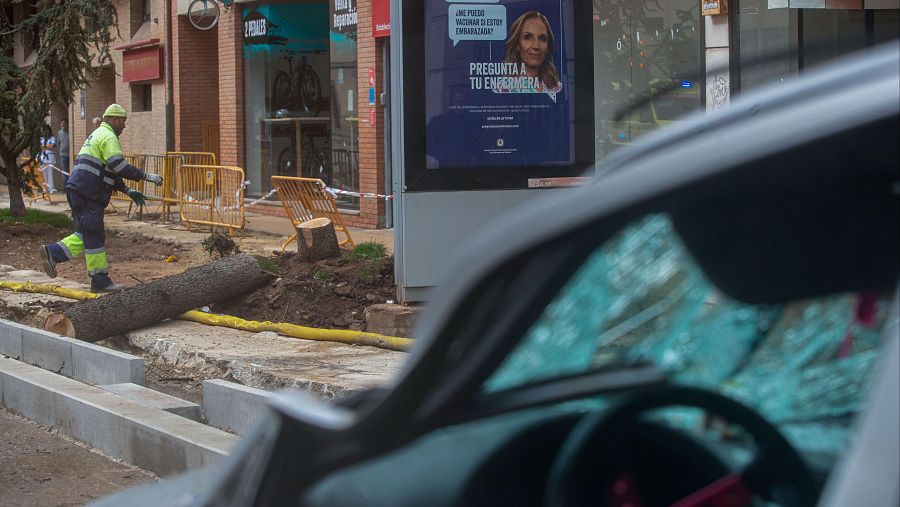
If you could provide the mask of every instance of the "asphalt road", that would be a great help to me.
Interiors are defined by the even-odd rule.
[[[118,462],[56,433],[0,408],[0,505],[5,507],[32,506],[78,506],[128,487],[156,480],[154,475],[135,467]]]

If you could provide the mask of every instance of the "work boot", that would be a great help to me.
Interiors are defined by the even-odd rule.
[[[40,248],[40,254],[42,261],[42,266],[45,273],[51,278],[56,278],[57,276],[56,263],[53,259],[48,247],[49,246],[43,245]]]
[[[125,287],[121,285],[113,283],[107,273],[99,273],[91,276],[91,287],[90,291],[93,293],[109,293],[122,291]]]
[[[92,284],[90,292],[95,293],[108,293],[119,292],[125,289],[125,286],[119,284],[111,283],[108,285],[100,287],[96,287]]]

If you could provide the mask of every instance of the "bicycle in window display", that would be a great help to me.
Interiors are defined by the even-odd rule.
[[[325,147],[317,147],[312,135],[304,136],[300,149],[302,160],[302,166],[303,174],[298,174],[296,153],[293,147],[286,147],[280,151],[276,168],[277,176],[299,176],[317,178],[322,180],[327,184],[331,185],[331,164]]]
[[[293,65],[293,56],[286,57],[289,67],[287,72],[281,70],[276,73],[273,83],[272,96],[273,101],[276,105],[293,110],[302,110],[307,116],[317,116],[321,108],[322,96],[321,81],[318,75],[308,63],[306,54],[301,54],[300,63],[295,69]],[[322,51],[313,51],[319,55]]]

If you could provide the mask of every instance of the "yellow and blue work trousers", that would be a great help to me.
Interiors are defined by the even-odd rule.
[[[46,245],[54,261],[58,263],[70,260],[84,253],[88,273],[92,281],[91,285],[92,289],[102,289],[112,283],[108,275],[108,263],[105,245],[104,211],[105,205],[85,198],[74,191],[70,191],[67,195],[76,229],[74,233],[53,244]]]

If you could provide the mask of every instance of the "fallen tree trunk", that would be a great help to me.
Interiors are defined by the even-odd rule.
[[[51,314],[44,322],[44,328],[49,331],[86,341],[93,342],[179,316],[185,312],[206,305],[236,297],[260,288],[271,281],[271,276],[263,271],[255,258],[249,255],[238,255],[190,269],[185,272],[77,304],[64,312]]]

